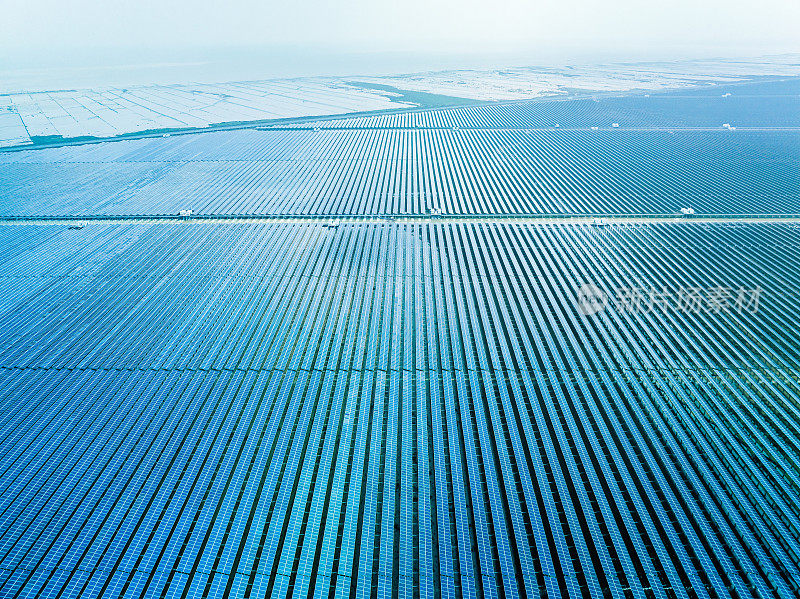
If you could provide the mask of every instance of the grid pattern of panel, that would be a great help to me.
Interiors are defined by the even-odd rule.
[[[627,226],[417,225],[143,224],[117,223],[72,230],[59,226],[1,226],[0,387],[0,595],[4,597],[413,597],[728,597],[793,597],[800,591],[800,343],[798,333],[800,230],[790,225]],[[589,281],[612,293],[615,287],[762,287],[758,312],[627,312],[615,306],[589,317],[577,310],[575,290]]]
[[[682,207],[691,207],[699,214],[800,214],[800,133],[793,131],[774,132],[564,131],[450,129],[418,130],[353,130],[285,131],[244,130],[15,152],[0,154],[0,216],[176,214],[186,208],[198,214],[255,215],[328,215],[425,214],[433,211],[450,214],[677,214]]]
[[[0,106],[0,147],[29,144],[34,140],[67,141],[71,138],[100,138],[148,131],[152,132],[193,127],[200,128],[215,124],[306,117],[319,117],[370,110],[385,110],[403,106],[382,94],[329,79],[294,79],[213,84],[155,85],[85,89],[67,89],[26,93],[7,93],[13,83],[5,81]]]
[[[723,123],[744,127],[800,127],[800,78],[793,78],[782,82],[716,86],[697,89],[693,88],[671,92],[610,97],[602,95],[592,99],[521,102],[502,105],[480,105],[428,111],[416,111],[397,114],[382,114],[340,119],[316,121],[312,123],[288,125],[292,127],[362,128],[438,128],[447,127],[489,128],[594,127],[611,127],[615,122],[620,128],[685,127],[721,127]]]

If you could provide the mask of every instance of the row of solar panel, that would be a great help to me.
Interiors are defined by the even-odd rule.
[[[342,224],[335,228],[319,224],[125,224],[93,224],[76,231],[60,225],[4,227],[5,238],[23,236],[0,262],[4,336],[13,343],[0,348],[0,367],[272,369],[295,368],[333,369],[355,367],[351,338],[343,367],[336,356],[310,350],[344,322],[329,314],[357,291],[379,312],[403,301],[402,325],[406,347],[368,348],[366,368],[416,369],[418,364],[435,363],[446,369],[488,368],[496,358],[494,334],[469,341],[462,353],[459,339],[432,339],[425,331],[426,323],[454,314],[462,291],[479,303],[464,303],[472,319],[513,317],[514,328],[502,333],[516,340],[519,367],[540,370],[575,368],[563,355],[546,353],[528,312],[557,321],[578,314],[577,291],[586,283],[596,284],[616,303],[614,312],[665,330],[672,342],[659,357],[674,365],[689,350],[711,368],[742,368],[754,354],[779,366],[800,367],[800,355],[792,328],[797,326],[797,252],[800,230],[793,225],[757,226],[668,224],[645,227],[551,225],[389,224]],[[690,304],[680,304],[680,289],[707,291]],[[643,294],[640,307],[625,299],[621,291],[636,289]],[[671,296],[655,306],[648,298],[651,289]],[[585,326],[611,327],[603,315],[595,321],[580,321]],[[718,303],[708,294],[715,289],[728,290]],[[711,351],[723,335],[727,352]],[[631,343],[636,331],[627,327],[620,330]],[[23,244],[29,234],[39,242]],[[430,285],[429,302],[421,296]]]
[[[685,127],[718,128],[727,123],[734,127],[800,127],[800,78],[794,80],[794,93],[768,96],[752,95],[749,86],[741,86],[729,91],[719,91],[716,97],[709,97],[672,94],[638,95],[623,97],[600,97],[593,99],[556,100],[494,105],[481,105],[433,110],[374,115],[314,121],[310,123],[279,124],[274,127],[305,128],[543,128],[551,127],[568,128],[680,128]]]
[[[155,594],[177,574],[188,575],[192,597],[216,580],[222,597],[255,582],[256,571],[268,577],[267,594],[282,586],[321,585],[318,591],[327,596],[330,576],[369,595],[378,576],[428,587],[439,586],[450,597],[458,584],[466,596],[501,585],[506,595],[548,589],[555,594],[655,588],[658,596],[671,589],[679,596],[724,594],[725,587],[789,596],[795,569],[771,528],[758,520],[767,517],[742,502],[747,493],[728,461],[719,466],[701,438],[680,450],[694,430],[675,432],[680,412],[633,442],[640,418],[656,418],[666,387],[656,374],[622,388],[630,396],[640,383],[660,387],[644,412],[632,417],[626,400],[591,379],[548,393],[546,380],[527,381],[517,390],[484,391],[480,374],[442,379],[443,392],[408,373],[344,373],[176,373],[64,371],[47,370],[3,377],[15,392],[24,375],[27,393],[48,391],[54,400],[15,443],[25,445],[24,470],[4,461],[3,588],[10,595],[24,584],[25,593],[36,595],[48,584],[47,596],[85,596],[89,585],[104,589],[112,575],[132,582],[137,572],[148,578],[143,597]],[[446,447],[419,432],[427,425],[433,434],[453,436]],[[530,438],[511,428],[504,446],[501,431],[521,419]],[[658,447],[655,436],[672,430],[673,446]],[[436,455],[425,478],[422,457]],[[431,577],[433,556],[437,554],[440,577]],[[470,547],[477,547],[479,563],[472,563]],[[694,486],[682,487],[681,479],[694,478]],[[436,499],[426,506],[432,483]],[[730,451],[743,453],[741,440]]]
[[[151,140],[134,140],[0,155],[0,216],[177,214],[185,208],[199,214],[317,215],[322,214],[677,214],[687,206],[699,214],[795,214],[800,212],[800,166],[795,158],[800,150],[800,133],[769,133],[569,132],[525,131],[435,131],[358,130],[354,131],[234,131]]]
[[[796,318],[798,230],[786,225],[609,227],[454,225],[156,225],[112,224],[70,231],[58,226],[1,228],[2,242],[14,251],[0,260],[0,278],[10,297],[0,315],[3,344],[0,392],[0,595],[61,597],[393,595],[450,596],[691,596],[791,596],[798,591],[800,388]],[[614,285],[657,286],[761,285],[765,295],[757,313],[630,313],[614,307],[587,318],[575,306],[573,285],[593,280],[611,293]]]

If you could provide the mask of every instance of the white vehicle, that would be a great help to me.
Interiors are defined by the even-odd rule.
[[[179,211],[179,216],[182,217],[188,217],[192,216],[193,212],[193,210],[189,209],[184,209]]]
[[[691,215],[695,214],[695,210],[693,208],[689,207],[682,207],[680,210],[681,214],[686,215]]]

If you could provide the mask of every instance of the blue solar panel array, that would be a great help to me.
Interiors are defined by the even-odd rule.
[[[383,114],[274,126],[278,128],[434,128],[554,128],[609,128],[615,124],[622,129],[653,128],[718,128],[727,123],[734,127],[779,128],[800,126],[800,77],[784,81],[769,83],[719,85],[666,92],[641,93],[619,97],[600,92],[595,98],[523,101],[498,105],[481,105],[394,114]]]
[[[800,78],[791,81],[714,87],[714,98],[689,90],[643,96],[474,106],[325,121],[292,127],[239,130],[0,153],[0,216],[174,215],[185,208],[204,215],[354,215],[439,213],[457,215],[538,214],[676,214],[683,206],[704,214],[800,214]]]
[[[106,223],[73,230],[58,224],[1,226],[0,433],[0,597],[265,597],[348,596],[792,597],[799,592],[800,449],[799,229],[792,225],[667,225],[594,227],[573,225],[409,224]],[[757,312],[628,312],[617,307],[586,317],[576,308],[575,289],[588,280],[613,293],[614,287],[763,287]]]
[[[184,208],[204,215],[330,215],[425,214],[435,210],[454,215],[545,214],[674,214],[687,205],[704,214],[800,214],[800,132],[733,132],[466,130],[429,130],[233,131],[0,154],[0,216],[174,215]]]
[[[0,216],[29,217],[202,214],[312,217],[287,219],[90,220],[82,226],[28,221],[0,224],[0,597],[94,598],[427,597],[790,598],[800,594],[800,224],[790,222],[659,222],[634,219],[620,225],[540,224],[491,217],[518,214],[661,214],[689,205],[699,212],[796,214],[800,190],[797,131],[660,131],[687,111],[687,91],[659,99],[669,118],[641,109],[644,131],[536,131],[541,103],[433,111],[371,123],[339,121],[328,130],[241,130],[0,153]],[[746,109],[762,127],[766,111],[789,128],[790,83],[764,82],[753,88],[761,103]],[[728,289],[719,303],[686,310],[671,304],[680,292]],[[587,315],[580,291],[590,283],[609,304]],[[640,98],[593,101],[617,115],[630,115]],[[643,306],[623,301],[632,288],[672,299]],[[325,214],[376,216],[416,214],[418,219],[316,219]],[[734,305],[736,290],[759,290],[759,304]],[[580,101],[572,106],[576,124],[591,111]],[[435,210],[472,219],[427,217]],[[411,131],[390,121],[413,119]]]

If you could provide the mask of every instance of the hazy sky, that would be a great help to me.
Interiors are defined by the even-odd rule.
[[[344,51],[488,51],[549,48],[587,50],[689,52],[693,49],[736,53],[800,51],[800,0],[541,0],[223,0],[0,0],[0,49],[9,55],[36,49],[46,52],[78,47],[117,47],[140,48],[170,46],[261,45],[299,44],[305,46],[330,47]]]

